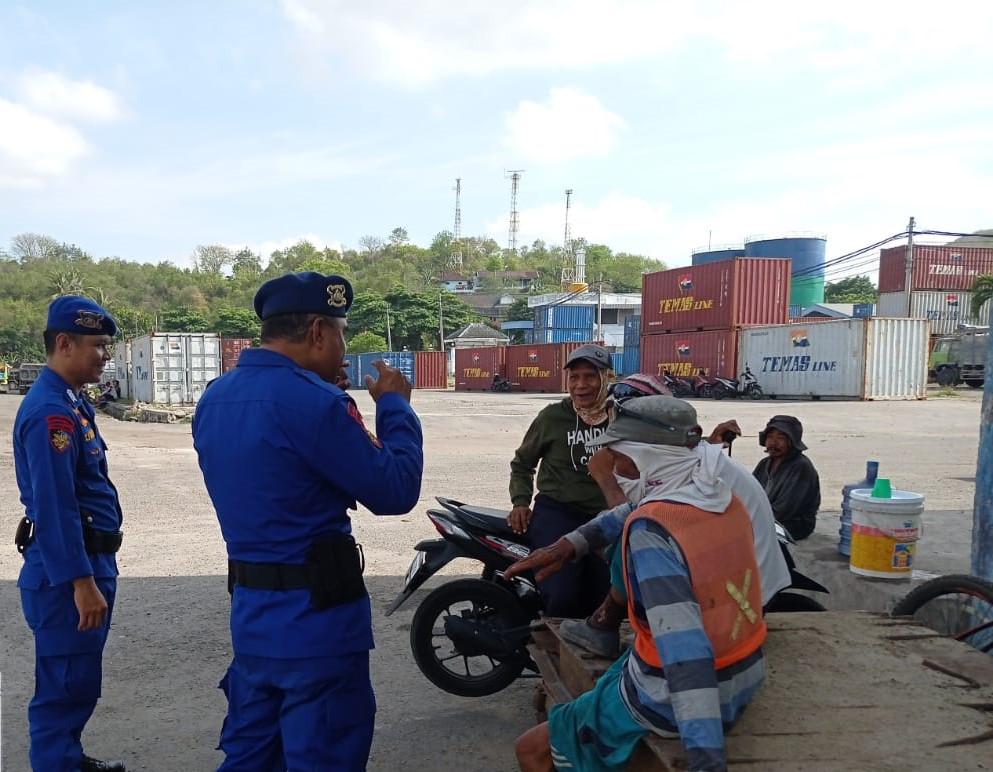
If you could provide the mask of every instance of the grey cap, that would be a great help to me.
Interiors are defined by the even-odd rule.
[[[615,406],[618,415],[609,425],[605,433],[586,444],[590,446],[608,445],[620,441],[629,441],[649,444],[687,447],[692,448],[700,442],[702,434],[695,409],[685,401],[671,396],[653,395],[627,401]]]
[[[568,369],[575,363],[581,360],[586,361],[593,365],[599,369],[608,369],[612,368],[612,360],[610,354],[604,347],[594,344],[583,344],[572,351],[569,355],[563,369]]]
[[[776,415],[769,420],[764,430],[759,433],[759,442],[760,446],[765,446],[766,437],[769,429],[775,429],[781,432],[787,436],[792,446],[798,451],[803,451],[808,448],[802,441],[803,428],[801,423],[796,417],[785,415]]]

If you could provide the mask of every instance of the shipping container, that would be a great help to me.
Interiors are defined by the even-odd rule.
[[[875,315],[875,303],[855,303],[853,306],[852,318],[861,318],[870,317]]]
[[[198,401],[207,383],[221,374],[220,342],[217,333],[151,333],[132,340],[132,398],[140,402],[174,405],[194,404]]]
[[[400,371],[410,382],[414,383],[416,377],[414,353],[410,351],[388,352],[374,352],[362,353],[358,355],[358,380],[350,376],[351,380],[365,388],[365,376],[370,375],[376,380],[379,376],[379,371],[373,364],[376,360],[381,360]]]
[[[687,376],[696,374],[703,370],[706,375],[736,376],[736,355],[738,335],[736,330],[715,330],[711,331],[694,331],[657,335],[646,335],[641,339],[639,372],[661,376],[666,369],[674,375]]]
[[[692,266],[643,275],[642,320],[642,336],[680,331],[725,330],[744,324],[773,324],[786,322],[789,312],[790,260],[779,258],[737,258],[729,260]]]
[[[415,365],[414,369],[416,379],[413,384],[415,388],[424,389],[447,389],[448,385],[446,355],[445,351],[417,351],[415,355]]]
[[[252,338],[221,337],[221,366],[222,372],[226,372],[236,366],[239,355],[243,349],[252,347]]]
[[[535,329],[534,333],[535,343],[553,343],[584,342],[589,340],[592,336],[592,328],[576,329],[552,328],[548,329]]]
[[[119,383],[121,399],[131,399],[132,389],[132,344],[131,339],[118,341],[114,347],[114,377]]]
[[[352,384],[352,389],[365,389],[366,387],[363,380],[359,376],[359,354],[346,354],[344,360],[347,365],[345,371],[349,380]]]
[[[611,354],[612,366],[613,371],[617,374],[624,373],[623,369],[624,359],[624,351],[619,352],[615,352]]]
[[[993,274],[993,238],[990,247],[957,247],[953,245],[915,245],[913,251],[913,266],[911,276],[911,290],[970,290],[977,276],[983,274]],[[879,293],[903,292],[906,288],[906,265],[907,245],[880,250]]]
[[[581,342],[537,344],[512,346],[506,347],[505,363],[506,367],[506,376],[519,390],[528,392],[561,393],[566,391],[567,374],[563,369],[569,354],[580,345],[596,341],[585,341]]]
[[[973,293],[966,291],[919,291],[910,293],[909,318],[922,318],[930,320],[932,334],[941,335],[955,332],[959,324],[984,327],[989,327],[990,311],[990,303],[984,305],[979,316],[973,316],[971,309]],[[875,311],[879,317],[907,317],[907,293],[903,292],[880,293]]]
[[[494,346],[490,347],[466,348],[454,348],[455,364],[455,387],[456,391],[489,390],[492,384],[494,375],[498,374],[502,377],[506,377],[505,358],[506,346]]]
[[[927,320],[917,319],[861,318],[826,321],[811,325],[799,324],[752,327],[741,329],[738,349],[740,369],[749,367],[767,396],[791,398],[920,399],[925,397],[927,356],[929,332]]]
[[[640,371],[640,345],[634,346],[625,346],[623,353],[623,358],[620,372],[626,375],[631,375]]]
[[[633,314],[624,318],[624,328],[623,347],[626,349],[639,346],[641,333],[641,314]]]
[[[577,305],[561,304],[552,306],[541,306],[534,308],[534,321],[536,329],[562,328],[567,329],[587,329],[592,331],[595,315],[595,305]]]
[[[788,314],[790,318],[797,318],[802,317],[803,313],[803,306],[799,304],[790,304],[788,308]]]

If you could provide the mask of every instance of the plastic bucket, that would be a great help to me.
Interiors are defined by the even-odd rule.
[[[865,576],[888,579],[905,579],[911,576],[917,543],[922,535],[922,516],[924,505],[924,495],[910,491],[892,490],[890,498],[872,498],[870,489],[860,489],[851,492],[850,504],[852,516],[850,570],[854,573]]]

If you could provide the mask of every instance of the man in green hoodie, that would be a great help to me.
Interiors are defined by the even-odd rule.
[[[604,498],[597,484],[588,474],[587,462],[591,452],[587,445],[606,431],[608,420],[606,408],[607,390],[613,374],[609,351],[595,344],[584,344],[573,351],[566,361],[568,397],[544,408],[534,419],[511,463],[510,494],[513,507],[507,522],[518,533],[526,533],[532,549],[548,546],[606,509]],[[558,617],[585,617],[593,611],[609,587],[609,571],[603,560],[593,555],[584,557],[538,583],[546,615]],[[538,492],[532,503],[535,484]]]

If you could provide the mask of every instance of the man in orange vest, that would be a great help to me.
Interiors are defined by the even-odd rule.
[[[764,681],[765,663],[761,646],[765,637],[759,576],[749,515],[718,474],[714,458],[692,452],[702,435],[693,406],[670,396],[650,396],[619,405],[617,417],[595,443],[621,455],[629,444],[654,446],[654,468],[641,471],[646,494],[626,522],[622,542],[629,619],[635,632],[635,644],[600,678],[593,689],[569,703],[552,706],[548,721],[524,733],[516,743],[517,758],[523,772],[562,770],[623,770],[639,740],[649,732],[682,740],[688,771],[726,770],[724,730],[738,718]]]

